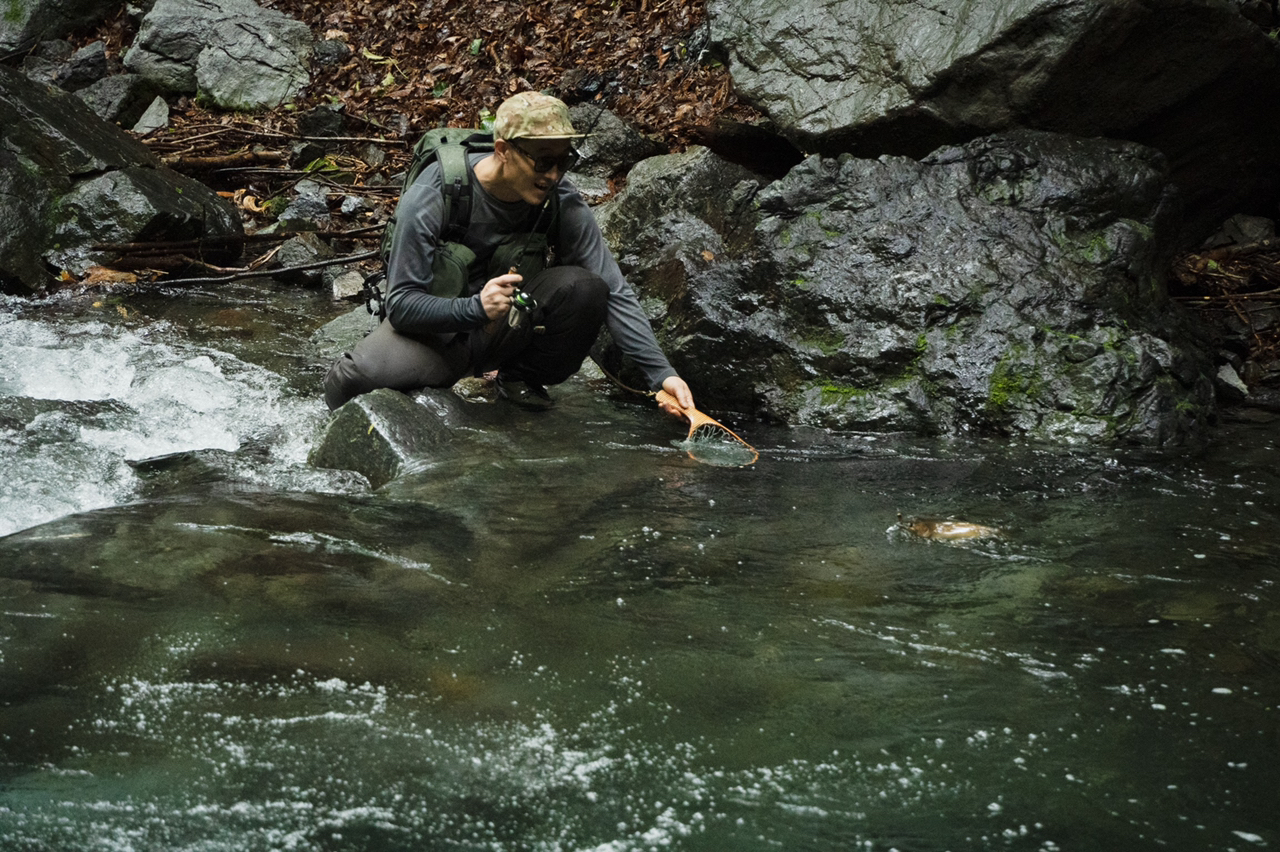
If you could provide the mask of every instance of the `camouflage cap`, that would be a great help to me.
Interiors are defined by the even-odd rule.
[[[550,139],[579,139],[587,135],[575,131],[570,120],[568,107],[564,102],[554,97],[536,92],[523,92],[508,98],[498,108],[493,125],[495,137],[501,139],[533,138]]]

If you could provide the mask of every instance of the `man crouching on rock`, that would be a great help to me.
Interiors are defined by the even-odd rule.
[[[450,202],[454,233],[443,219],[445,206],[441,163],[433,161],[405,191],[398,206],[387,271],[387,315],[375,330],[333,364],[324,380],[325,400],[331,411],[356,396],[381,387],[409,391],[427,387],[450,387],[462,377],[496,371],[498,395],[530,409],[553,405],[545,386],[562,383],[579,370],[604,323],[615,341],[642,368],[652,389],[663,388],[686,408],[693,408],[692,393],[664,356],[635,294],[622,275],[586,202],[564,176],[579,158],[571,143],[584,135],[576,132],[562,100],[530,91],[509,98],[496,111],[492,152],[469,152],[465,159],[471,182],[469,219],[462,230]],[[461,242],[467,280],[448,285],[437,261],[438,251],[456,252]],[[524,241],[534,239],[540,225],[554,249],[556,265],[542,268],[545,254],[538,245],[526,251]],[[673,406],[663,405],[670,414],[681,414]],[[527,276],[507,271],[523,267]]]

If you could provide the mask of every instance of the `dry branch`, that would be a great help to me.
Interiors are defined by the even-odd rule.
[[[136,242],[117,244],[95,244],[92,250],[125,254],[160,254],[200,250],[206,248],[223,248],[236,245],[244,245],[268,242],[282,242],[293,237],[311,233],[327,239],[340,238],[354,238],[369,235],[385,228],[384,223],[365,227],[338,231],[300,231],[296,230],[240,235],[213,236],[181,241]]]
[[[163,279],[154,283],[164,286],[171,286],[205,284],[223,284],[241,280],[269,277],[324,268],[331,266],[357,262],[374,258],[380,255],[378,249],[358,254],[292,266],[267,269],[260,269],[245,268],[237,270],[228,270],[229,274],[219,277],[201,277],[181,279]]]
[[[179,171],[205,171],[273,163],[288,162],[289,154],[273,151],[241,151],[236,153],[208,156],[187,156],[181,155],[162,158],[167,166]]]

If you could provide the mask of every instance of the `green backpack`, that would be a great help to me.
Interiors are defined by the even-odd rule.
[[[406,191],[428,165],[439,160],[442,174],[443,206],[441,243],[433,259],[431,294],[447,298],[455,298],[465,294],[476,255],[461,242],[469,226],[472,202],[471,173],[467,166],[467,157],[474,152],[493,152],[492,134],[469,128],[436,128],[426,133],[415,146],[403,186]],[[559,231],[559,196],[554,191],[529,234],[515,234],[498,246],[485,269],[491,278],[514,268],[528,281],[548,266],[549,235]],[[366,280],[366,299],[370,313],[385,317],[385,306],[378,284],[386,271],[400,204],[387,223],[380,249],[384,269]]]

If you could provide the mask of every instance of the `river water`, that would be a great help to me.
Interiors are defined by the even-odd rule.
[[[558,389],[559,406],[542,414],[489,405],[490,427],[376,492],[354,474],[314,469],[305,461],[327,418],[317,390],[328,354],[310,335],[342,310],[308,293],[260,284],[170,295],[84,298],[0,304],[0,848],[7,850],[1025,850],[1245,850],[1280,844],[1278,541],[1280,425],[1264,415],[1228,417],[1209,448],[1155,453],[784,430],[723,418],[762,452],[751,468],[701,466],[678,449],[679,424],[584,377]],[[952,543],[920,539],[898,525],[898,513],[997,526],[1000,537]]]

